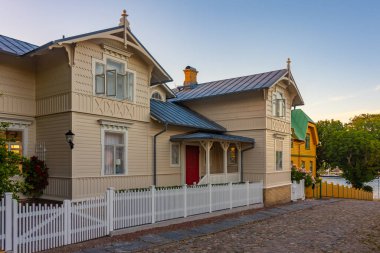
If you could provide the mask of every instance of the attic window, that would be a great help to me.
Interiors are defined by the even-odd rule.
[[[125,70],[125,64],[121,62],[115,61],[110,59],[106,59],[106,64],[99,62],[95,62],[95,94],[114,98],[122,100],[126,100],[133,101],[134,93],[134,84],[135,82],[134,77],[134,73]]]
[[[156,92],[153,93],[151,97],[153,99],[159,100],[162,101],[162,97],[160,93],[156,91]]]
[[[274,92],[272,96],[272,115],[276,117],[285,117],[285,100],[282,93],[278,92]]]

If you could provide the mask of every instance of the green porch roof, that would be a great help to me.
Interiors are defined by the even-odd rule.
[[[292,126],[294,136],[296,139],[304,141],[306,137],[307,128],[308,126],[308,122],[313,123],[315,122],[306,114],[300,109],[295,109],[291,111],[291,128]]]

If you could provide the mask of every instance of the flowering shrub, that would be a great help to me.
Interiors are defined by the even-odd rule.
[[[292,167],[291,172],[291,179],[292,181],[296,181],[298,184],[300,181],[300,180],[304,179],[305,185],[307,187],[315,184],[318,181],[310,174],[312,173],[308,173],[303,169],[299,170],[295,167]]]
[[[24,194],[30,197],[37,197],[41,196],[44,190],[48,184],[48,169],[44,161],[40,160],[35,155],[29,159],[24,159],[23,164],[23,174],[25,179],[26,189]]]

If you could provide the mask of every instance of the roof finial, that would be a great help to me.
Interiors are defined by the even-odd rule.
[[[123,26],[129,29],[129,21],[127,19],[128,15],[125,9],[124,9],[121,15],[120,22],[119,21],[119,26]]]
[[[289,57],[287,60],[287,70],[290,71],[291,60]]]

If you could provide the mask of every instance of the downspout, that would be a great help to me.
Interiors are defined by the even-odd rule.
[[[156,186],[157,180],[157,157],[156,152],[157,154],[156,140],[158,136],[167,131],[168,125],[166,122],[165,125],[164,129],[159,132],[156,134],[154,136],[153,144],[154,148],[153,153],[154,151],[153,166],[153,185]]]
[[[241,172],[240,170],[241,175],[240,176],[242,182],[243,180],[243,156],[244,152],[245,152],[254,148],[255,144],[254,146],[254,143],[252,143],[252,146],[241,151]]]

